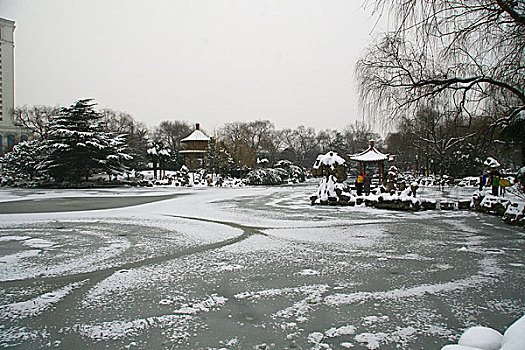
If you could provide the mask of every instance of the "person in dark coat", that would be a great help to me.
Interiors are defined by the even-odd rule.
[[[370,193],[371,181],[371,177],[369,174],[365,174],[365,176],[363,182],[363,188],[366,196],[368,196]]]
[[[485,184],[486,179],[486,175],[485,175],[482,170],[480,173],[479,182],[479,191],[483,191],[482,190]]]

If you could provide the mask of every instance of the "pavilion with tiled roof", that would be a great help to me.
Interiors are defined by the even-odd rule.
[[[379,183],[382,183],[383,172],[384,166],[384,162],[392,159],[389,154],[384,154],[374,147],[374,140],[370,140],[370,145],[368,149],[360,153],[352,155],[348,155],[349,160],[359,162],[359,173],[365,172],[367,163],[378,163],[379,179]]]
[[[211,139],[200,130],[200,124],[196,123],[196,128],[191,134],[181,140],[181,142],[183,149],[179,153],[184,156],[184,164],[190,169],[196,169],[205,166],[205,162],[208,151],[208,144]]]

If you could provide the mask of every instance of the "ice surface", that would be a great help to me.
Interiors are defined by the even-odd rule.
[[[82,190],[5,190],[4,200],[24,199],[42,201],[51,198],[181,194],[177,197],[138,206],[95,211],[24,214],[2,214],[0,226],[0,274],[3,279],[0,296],[4,328],[0,328],[0,345],[38,348],[60,344],[78,344],[78,348],[255,348],[264,345],[275,348],[438,348],[444,344],[457,341],[462,330],[483,320],[496,329],[502,329],[522,313],[523,261],[522,242],[525,238],[516,228],[504,226],[499,220],[469,212],[442,212],[398,213],[362,207],[331,207],[309,206],[309,195],[316,187],[314,182],[303,185],[268,188],[181,189],[177,188]]]

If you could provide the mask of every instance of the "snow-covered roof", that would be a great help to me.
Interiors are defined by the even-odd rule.
[[[185,138],[181,140],[181,142],[196,141],[210,141],[210,138],[201,131],[199,129],[195,129],[190,135]]]
[[[354,161],[363,162],[377,162],[382,161],[389,160],[389,155],[381,152],[374,147],[373,142],[372,140],[368,149],[360,153],[353,155],[348,155],[350,160]]]

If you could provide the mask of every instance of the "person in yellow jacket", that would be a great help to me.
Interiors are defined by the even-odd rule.
[[[362,195],[363,190],[363,186],[364,178],[363,174],[359,173],[357,177],[356,184],[357,195],[360,196]]]

